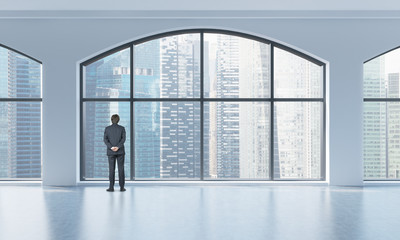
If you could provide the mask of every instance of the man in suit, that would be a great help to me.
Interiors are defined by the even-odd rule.
[[[120,191],[127,191],[124,187],[125,181],[124,164],[125,152],[124,147],[124,143],[126,139],[126,134],[124,126],[117,125],[120,119],[118,115],[114,114],[111,118],[112,125],[105,128],[104,137],[104,141],[107,146],[107,152],[109,164],[109,179],[110,183],[109,187],[106,191],[112,192],[114,191],[115,175],[115,170],[116,160],[118,163],[118,170]]]

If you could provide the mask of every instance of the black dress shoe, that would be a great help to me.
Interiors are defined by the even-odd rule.
[[[124,188],[120,188],[121,193],[122,192],[126,191],[126,189]]]
[[[105,191],[112,192],[114,191],[114,188],[109,188]]]

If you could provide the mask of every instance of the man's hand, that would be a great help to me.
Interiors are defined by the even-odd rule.
[[[119,150],[119,148],[117,147],[112,147],[111,150],[115,152]]]

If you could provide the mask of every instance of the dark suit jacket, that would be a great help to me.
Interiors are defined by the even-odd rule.
[[[124,127],[117,124],[113,124],[105,128],[104,137],[104,141],[107,146],[107,154],[108,156],[113,155],[121,155],[125,154],[124,145],[124,143],[126,139],[126,134],[125,129]],[[119,148],[119,150],[115,152],[110,149],[115,146]]]

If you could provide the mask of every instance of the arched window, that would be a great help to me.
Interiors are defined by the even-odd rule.
[[[10,180],[37,179],[41,179],[41,88],[42,66],[41,62],[15,50],[9,48],[0,44],[0,179]]]
[[[364,180],[383,180],[387,179],[396,180],[400,180],[400,89],[399,85],[400,67],[400,47],[369,60],[364,63],[364,113],[363,117],[364,173]]]
[[[81,64],[81,144],[81,180],[106,179],[108,175],[108,165],[103,138],[104,128],[110,124],[110,116],[117,112],[121,117],[121,124],[127,128],[126,165],[127,178],[134,180],[160,179],[197,180],[325,180],[325,64],[302,53],[266,39],[235,32],[205,29],[194,30],[170,32],[134,41],[95,57]]]

